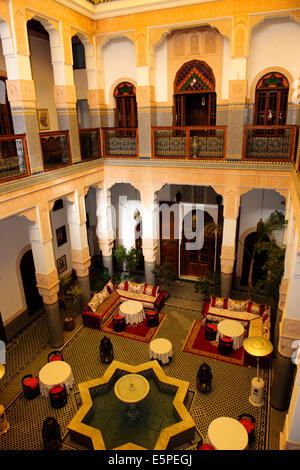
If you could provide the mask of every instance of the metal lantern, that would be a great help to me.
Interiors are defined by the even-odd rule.
[[[199,368],[197,375],[197,388],[200,393],[210,393],[212,388],[212,374],[211,369],[209,365],[205,363],[203,363]]]
[[[113,358],[114,358],[113,347],[111,342],[109,338],[105,336],[101,341],[100,344],[100,354],[101,362],[105,363],[109,363],[112,362]]]

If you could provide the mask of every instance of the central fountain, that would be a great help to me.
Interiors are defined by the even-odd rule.
[[[189,383],[166,375],[156,360],[135,366],[113,361],[103,376],[99,378],[78,384],[82,404],[68,426],[70,439],[84,447],[97,450],[128,450],[132,449],[145,450],[158,450],[171,449],[193,439],[196,428],[194,422],[185,405],[189,396]]]
[[[117,381],[114,388],[114,392],[117,398],[123,402],[129,404],[127,415],[130,420],[134,420],[138,417],[139,413],[136,404],[141,401],[148,395],[150,388],[149,382],[144,376],[137,374],[126,374]]]

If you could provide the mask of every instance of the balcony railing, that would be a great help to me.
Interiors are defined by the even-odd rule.
[[[226,155],[227,126],[194,127],[152,127],[152,157],[162,159],[200,159],[224,159]]]
[[[100,158],[101,156],[101,152],[100,131],[98,127],[94,129],[79,129],[79,133],[81,152],[81,157],[82,161],[85,161]]]
[[[102,137],[102,141],[103,157],[106,158],[114,157],[127,158],[137,158],[139,154],[138,147],[138,128],[102,128],[101,131]]]
[[[72,164],[72,160],[71,155],[69,137],[69,131],[62,131],[46,132],[40,133],[40,139],[43,159],[44,171],[49,171],[61,167],[67,166]]]
[[[269,161],[291,163],[294,161],[297,135],[298,130],[297,126],[291,126],[244,126],[243,150],[242,159],[248,161]]]
[[[23,135],[12,135],[0,136],[0,182],[18,178],[30,175],[30,167],[26,142],[26,136],[22,134]]]

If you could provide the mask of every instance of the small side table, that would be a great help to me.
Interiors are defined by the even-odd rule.
[[[173,353],[172,344],[168,339],[162,338],[157,338],[150,343],[149,348],[149,353],[150,359],[156,359],[160,360],[163,364],[165,364],[169,362],[169,358],[172,357]]]

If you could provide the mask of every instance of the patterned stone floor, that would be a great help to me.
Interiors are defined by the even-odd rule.
[[[158,332],[156,337],[166,337],[172,342],[174,354],[172,360],[163,367],[166,374],[189,382],[193,398],[190,408],[190,412],[195,422],[197,429],[196,440],[200,435],[205,439],[209,423],[218,416],[227,416],[236,417],[244,411],[255,415],[257,429],[253,449],[278,449],[279,433],[283,426],[284,413],[278,413],[267,406],[261,408],[253,407],[248,401],[252,377],[256,376],[256,369],[238,366],[182,352],[182,348],[194,320],[200,317],[201,305],[191,283],[178,282],[170,290],[170,296],[163,308],[166,318]],[[71,365],[75,381],[75,385],[68,398],[68,403],[64,408],[57,410],[51,408],[49,401],[41,396],[31,401],[25,399],[21,390],[21,377],[30,371],[34,376],[45,363],[50,348],[47,342],[47,327],[43,314],[39,319],[29,326],[8,345],[7,358],[7,371],[0,383],[0,402],[4,404],[11,429],[0,437],[0,449],[17,450],[29,450],[42,449],[41,430],[44,419],[50,415],[56,417],[61,427],[62,434],[65,438],[63,448],[67,450],[74,448],[67,435],[67,425],[78,409],[78,383],[100,376],[105,372],[107,366],[101,363],[99,353],[99,343],[105,333],[81,326],[81,317],[76,318],[77,330],[68,335],[63,349],[64,359]],[[108,335],[113,343],[115,360],[135,365],[149,360],[148,352],[150,348],[148,344],[113,335]],[[213,373],[213,389],[209,395],[201,395],[196,388],[196,375],[200,364],[205,361],[210,365]],[[194,442],[190,442],[181,448],[193,448]],[[269,375],[265,373],[266,389],[269,384]]]

